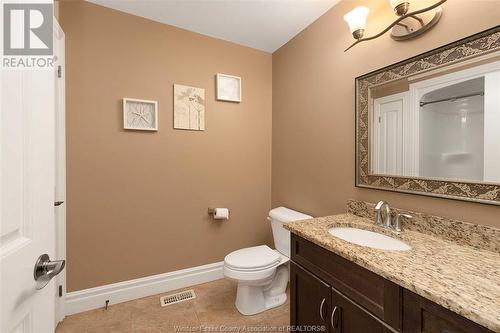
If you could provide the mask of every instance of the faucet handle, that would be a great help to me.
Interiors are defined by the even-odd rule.
[[[382,219],[381,208],[385,205],[389,205],[384,201],[382,200],[378,202],[374,208],[375,212],[375,224],[380,226],[384,225],[384,223]]]
[[[408,219],[414,218],[413,217],[413,216],[409,214],[403,213],[397,213],[395,222],[394,229],[397,232],[401,232],[402,230],[400,217],[404,217]]]
[[[380,200],[376,205],[374,209],[376,210],[380,210],[384,204],[386,204],[388,203],[382,200]]]
[[[391,210],[389,205],[386,201],[380,200],[376,205],[374,209],[376,213],[375,219],[375,223],[382,226],[386,228],[388,228],[392,227],[392,223]],[[386,212],[385,213],[384,221],[382,221],[382,217],[381,213],[382,209]]]
[[[377,225],[381,225],[383,224],[382,219],[381,213],[380,209],[375,211],[375,224]]]

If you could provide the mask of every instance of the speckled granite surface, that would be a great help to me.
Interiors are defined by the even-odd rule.
[[[394,217],[398,213],[409,213],[414,217],[410,220],[404,220],[403,227],[407,229],[423,233],[459,244],[492,251],[500,253],[500,229],[465,222],[417,212],[390,207]],[[374,208],[375,204],[371,203],[353,200],[348,200],[347,205],[347,212],[352,214],[371,219],[375,216]]]
[[[494,251],[468,246],[407,228],[401,234],[376,226],[371,219],[348,213],[289,223],[284,226],[293,233],[298,235],[353,262],[453,311],[496,332],[500,332],[500,254]],[[329,235],[328,229],[335,226],[350,226],[378,232],[406,241],[413,248],[408,251],[388,251],[359,246]]]

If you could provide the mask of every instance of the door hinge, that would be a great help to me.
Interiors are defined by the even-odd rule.
[[[381,123],[381,116],[378,117],[378,122]]]
[[[62,78],[62,66],[60,65],[58,65],[57,72],[57,76],[58,78]]]
[[[62,285],[59,285],[58,290],[58,296],[61,297],[63,296],[63,292]]]
[[[54,207],[55,205],[56,207],[61,205],[65,202],[63,201],[55,201],[54,203]]]

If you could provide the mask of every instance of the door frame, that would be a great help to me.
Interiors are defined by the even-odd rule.
[[[66,146],[65,123],[65,77],[64,72],[65,66],[65,35],[56,18],[54,16],[54,27],[53,31],[54,35],[54,54],[57,58],[55,62],[55,132],[55,196],[54,201],[65,201],[62,205],[55,207],[55,229],[56,251],[55,255],[58,260],[62,259],[66,260]],[[66,317],[65,303],[66,291],[66,268],[60,274],[55,277],[55,284],[56,288],[55,299],[55,326]],[[62,293],[59,295],[59,285],[62,289]],[[61,66],[61,71],[58,70],[58,66]]]

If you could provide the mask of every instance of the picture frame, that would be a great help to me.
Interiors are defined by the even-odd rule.
[[[239,103],[242,101],[241,78],[237,76],[225,74],[218,73],[216,76],[216,99],[219,101],[225,101]]]
[[[174,129],[182,130],[201,131],[205,131],[205,89],[197,87],[178,84],[174,84],[173,95],[174,96],[173,103]]]
[[[157,131],[158,131],[158,103],[157,101],[132,98],[123,98],[123,128],[126,130]]]

